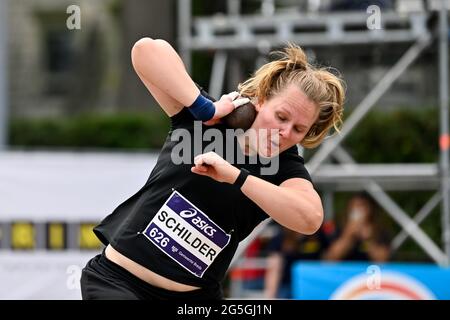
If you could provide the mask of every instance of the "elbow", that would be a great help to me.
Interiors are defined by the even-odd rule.
[[[149,37],[144,37],[140,39],[133,45],[132,51],[140,50],[140,49],[153,45],[153,44],[156,40],[153,39]]]
[[[160,61],[160,57],[167,54],[167,47],[171,45],[164,40],[160,39],[153,39],[148,37],[144,37],[137,41],[133,46],[131,52],[131,58],[133,66],[136,71],[143,68],[144,65],[148,67],[149,64],[156,63]]]
[[[139,68],[140,63],[145,60],[144,56],[148,56],[153,51],[152,48],[154,45],[154,41],[156,41],[150,38],[146,37],[137,41],[133,46],[131,52],[131,58],[134,69],[135,67],[136,72]]]
[[[167,52],[168,48],[171,48],[171,45],[166,41],[162,39],[153,39],[149,37],[144,37],[137,41],[133,46],[131,50],[131,54],[132,58],[138,58],[144,56],[147,58],[149,57],[165,55]]]
[[[324,218],[323,210],[320,210],[312,212],[306,220],[304,224],[302,224],[301,229],[299,232],[306,235],[312,235],[317,232],[320,228],[323,222],[323,216]]]

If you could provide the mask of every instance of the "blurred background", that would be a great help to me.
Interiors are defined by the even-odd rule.
[[[448,12],[450,1],[444,0],[115,0],[0,0],[0,299],[80,299],[79,282],[81,267],[103,247],[92,232],[92,227],[144,184],[154,165],[169,128],[169,121],[140,81],[131,65],[130,52],[134,43],[142,37],[162,38],[171,43],[179,53],[194,80],[216,97],[233,90],[259,66],[268,61],[270,51],[282,48],[289,40],[305,48],[311,63],[335,67],[346,81],[347,93],[344,128],[340,136],[332,138],[316,150],[301,150],[325,208],[325,221],[320,231],[312,236],[296,236],[267,220],[243,242],[233,262],[224,285],[227,298],[258,299],[450,299],[450,234],[448,102]]]

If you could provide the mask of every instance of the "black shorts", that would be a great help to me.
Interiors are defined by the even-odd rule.
[[[146,282],[138,278],[125,269],[106,258],[103,252],[90,260],[82,271],[81,280],[81,292],[83,300],[218,300],[223,299],[222,289],[219,285],[213,288],[203,288],[186,292],[180,292],[172,291],[153,286]]]

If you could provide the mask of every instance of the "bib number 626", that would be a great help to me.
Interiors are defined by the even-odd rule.
[[[166,247],[168,244],[170,240],[169,238],[165,237],[163,233],[158,230],[158,228],[152,228],[152,229],[149,234],[150,236],[151,237],[163,247]]]

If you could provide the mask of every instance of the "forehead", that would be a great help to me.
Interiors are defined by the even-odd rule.
[[[299,89],[295,85],[291,85],[282,91],[272,99],[273,107],[278,111],[284,111],[290,113],[296,121],[303,122],[304,121],[308,122],[306,124],[310,125],[314,122],[317,117],[318,113],[318,108],[315,103],[311,100]]]

